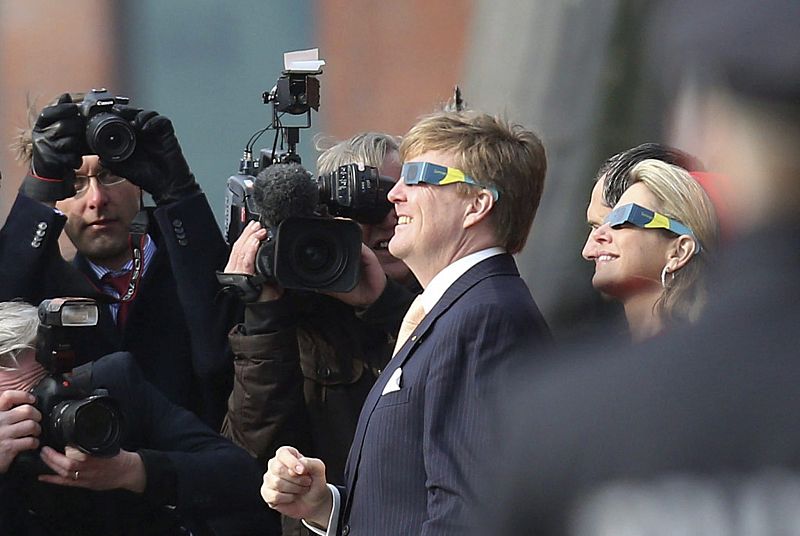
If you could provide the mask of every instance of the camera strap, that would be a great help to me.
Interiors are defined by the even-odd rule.
[[[149,222],[149,217],[147,211],[142,208],[136,215],[131,222],[129,229],[129,244],[133,266],[130,275],[131,275],[127,289],[123,294],[121,291],[119,300],[122,302],[129,302],[135,298],[138,287],[144,268],[144,248]]]

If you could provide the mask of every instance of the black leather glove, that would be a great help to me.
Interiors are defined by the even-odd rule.
[[[113,108],[120,116],[131,122],[136,133],[136,148],[130,158],[120,162],[102,162],[103,166],[120,176],[139,186],[152,195],[155,202],[159,205],[170,203],[201,191],[183,155],[170,120],[154,111],[146,111],[126,106],[118,105]]]
[[[85,122],[78,109],[77,105],[73,103],[70,95],[66,93],[60,96],[56,104],[45,107],[39,116],[32,130],[32,150],[31,173],[22,181],[21,190],[25,195],[40,201],[57,201],[75,195],[74,182],[75,174],[74,170],[80,167],[85,148]]]

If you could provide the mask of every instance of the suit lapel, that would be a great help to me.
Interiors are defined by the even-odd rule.
[[[409,337],[406,343],[387,365],[374,385],[364,403],[348,458],[346,470],[347,500],[344,512],[347,517],[356,479],[366,431],[374,410],[389,379],[396,369],[402,366],[413,354],[415,349],[430,333],[437,319],[448,310],[471,288],[479,282],[488,277],[499,275],[519,275],[513,257],[508,254],[501,254],[489,258],[476,264],[454,282]]]

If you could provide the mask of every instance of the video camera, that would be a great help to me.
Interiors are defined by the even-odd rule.
[[[42,414],[40,444],[50,446],[63,452],[65,446],[70,445],[90,455],[109,458],[119,453],[122,425],[122,416],[118,404],[104,388],[88,392],[77,384],[71,373],[75,362],[72,339],[75,334],[97,324],[98,308],[95,301],[87,298],[56,298],[43,301],[39,306],[38,313],[40,323],[37,334],[36,359],[49,373],[30,391],[36,398],[35,406]],[[38,453],[27,452],[19,454],[14,462],[18,469],[27,473],[38,474],[53,472],[40,460]]]
[[[359,278],[361,237],[359,228],[354,223],[332,217],[350,218],[362,223],[379,223],[393,207],[385,197],[394,184],[391,179],[381,177],[376,168],[354,164],[339,167],[336,171],[313,179],[305,170],[268,173],[270,167],[302,163],[296,151],[300,129],[311,127],[311,110],[319,110],[319,75],[324,61],[318,59],[317,50],[288,53],[284,55],[285,69],[273,88],[262,95],[264,104],[272,104],[272,123],[252,136],[246,145],[238,173],[228,178],[225,205],[225,234],[227,242],[232,245],[250,221],[259,221],[269,229],[269,237],[258,252],[257,269],[262,281],[272,280],[287,288],[336,291],[342,292],[352,290]],[[290,199],[291,195],[281,192],[286,186],[280,182],[292,184],[291,188],[303,190],[312,208],[294,211],[275,208],[279,201]],[[253,147],[258,137],[271,128],[276,131],[272,149],[261,149],[257,158],[253,158]],[[288,115],[305,115],[304,123],[288,125],[282,121]],[[241,284],[233,283],[228,277],[223,284],[241,288]],[[282,151],[278,152],[278,140]]]

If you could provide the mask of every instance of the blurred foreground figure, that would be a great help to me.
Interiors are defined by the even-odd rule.
[[[501,518],[490,519],[493,534],[800,534],[800,398],[797,394],[800,371],[800,279],[800,152],[800,37],[800,5],[789,0],[666,2],[651,35],[660,51],[670,51],[666,62],[655,56],[650,63],[666,71],[670,80],[682,80],[677,116],[692,121],[683,131],[695,133],[702,142],[694,146],[675,140],[729,178],[724,200],[736,218],[736,237],[729,245],[703,317],[694,326],[655,338],[651,342],[580,362],[570,361],[527,375],[527,390],[504,406],[512,418],[499,445],[510,445],[500,458],[501,487],[487,484],[487,506]]]

